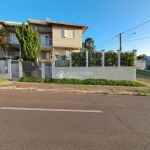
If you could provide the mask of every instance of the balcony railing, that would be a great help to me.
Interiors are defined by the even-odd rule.
[[[17,38],[18,37],[8,37],[7,40],[8,43],[13,44],[20,44]]]
[[[39,39],[40,45],[45,46],[52,46],[52,39],[48,38],[41,38]],[[8,37],[7,40],[8,43],[13,44],[20,44],[17,38],[18,37]]]
[[[48,38],[40,38],[39,41],[42,46],[52,46],[52,39]]]

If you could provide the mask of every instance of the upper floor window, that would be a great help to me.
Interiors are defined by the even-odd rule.
[[[74,30],[68,30],[64,29],[60,32],[62,32],[62,37],[65,38],[74,38]]]

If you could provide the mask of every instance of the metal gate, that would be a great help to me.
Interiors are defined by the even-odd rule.
[[[11,60],[11,72],[12,80],[19,80],[19,60]]]
[[[50,81],[48,80],[52,79],[52,63],[50,62],[46,62],[44,63],[45,65],[45,77],[46,81]]]

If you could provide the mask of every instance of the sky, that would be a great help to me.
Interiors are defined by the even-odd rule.
[[[84,33],[82,39],[83,43],[87,37],[93,38],[96,47],[96,51],[101,51],[103,48],[105,51],[112,50],[117,51],[119,48],[119,33],[123,33],[122,36],[122,51],[132,51],[133,49],[137,49],[137,55],[143,54],[150,55],[150,0],[54,0],[6,0],[0,0],[0,20],[5,21],[24,22],[28,19],[46,20],[47,16],[51,21],[58,21],[75,23],[89,26],[88,30]],[[142,25],[132,31],[124,32],[137,26]]]

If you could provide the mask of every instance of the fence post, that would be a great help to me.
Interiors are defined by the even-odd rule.
[[[134,65],[136,65],[136,58],[137,50],[133,50],[134,57],[135,61],[134,59]]]
[[[105,50],[101,50],[102,54],[102,67],[106,66],[105,65],[105,56],[104,58],[105,54]]]
[[[120,67],[120,62],[121,54],[121,50],[117,50],[118,54],[118,67]]]
[[[86,50],[86,67],[88,67],[88,61],[89,63],[88,56],[88,50]]]
[[[44,62],[41,62],[41,65],[42,77],[43,78],[45,79],[45,66]]]
[[[55,49],[53,47],[52,54],[52,80],[54,78],[55,66]]]
[[[68,66],[72,67],[72,50],[70,48],[69,52],[70,52],[69,56],[70,58],[69,57],[70,61],[70,65]]]
[[[23,76],[22,72],[23,73],[22,65],[22,61],[21,63],[19,59],[19,79]]]
[[[11,81],[12,77],[11,66],[11,59],[6,60],[8,61],[8,70],[9,78]]]

